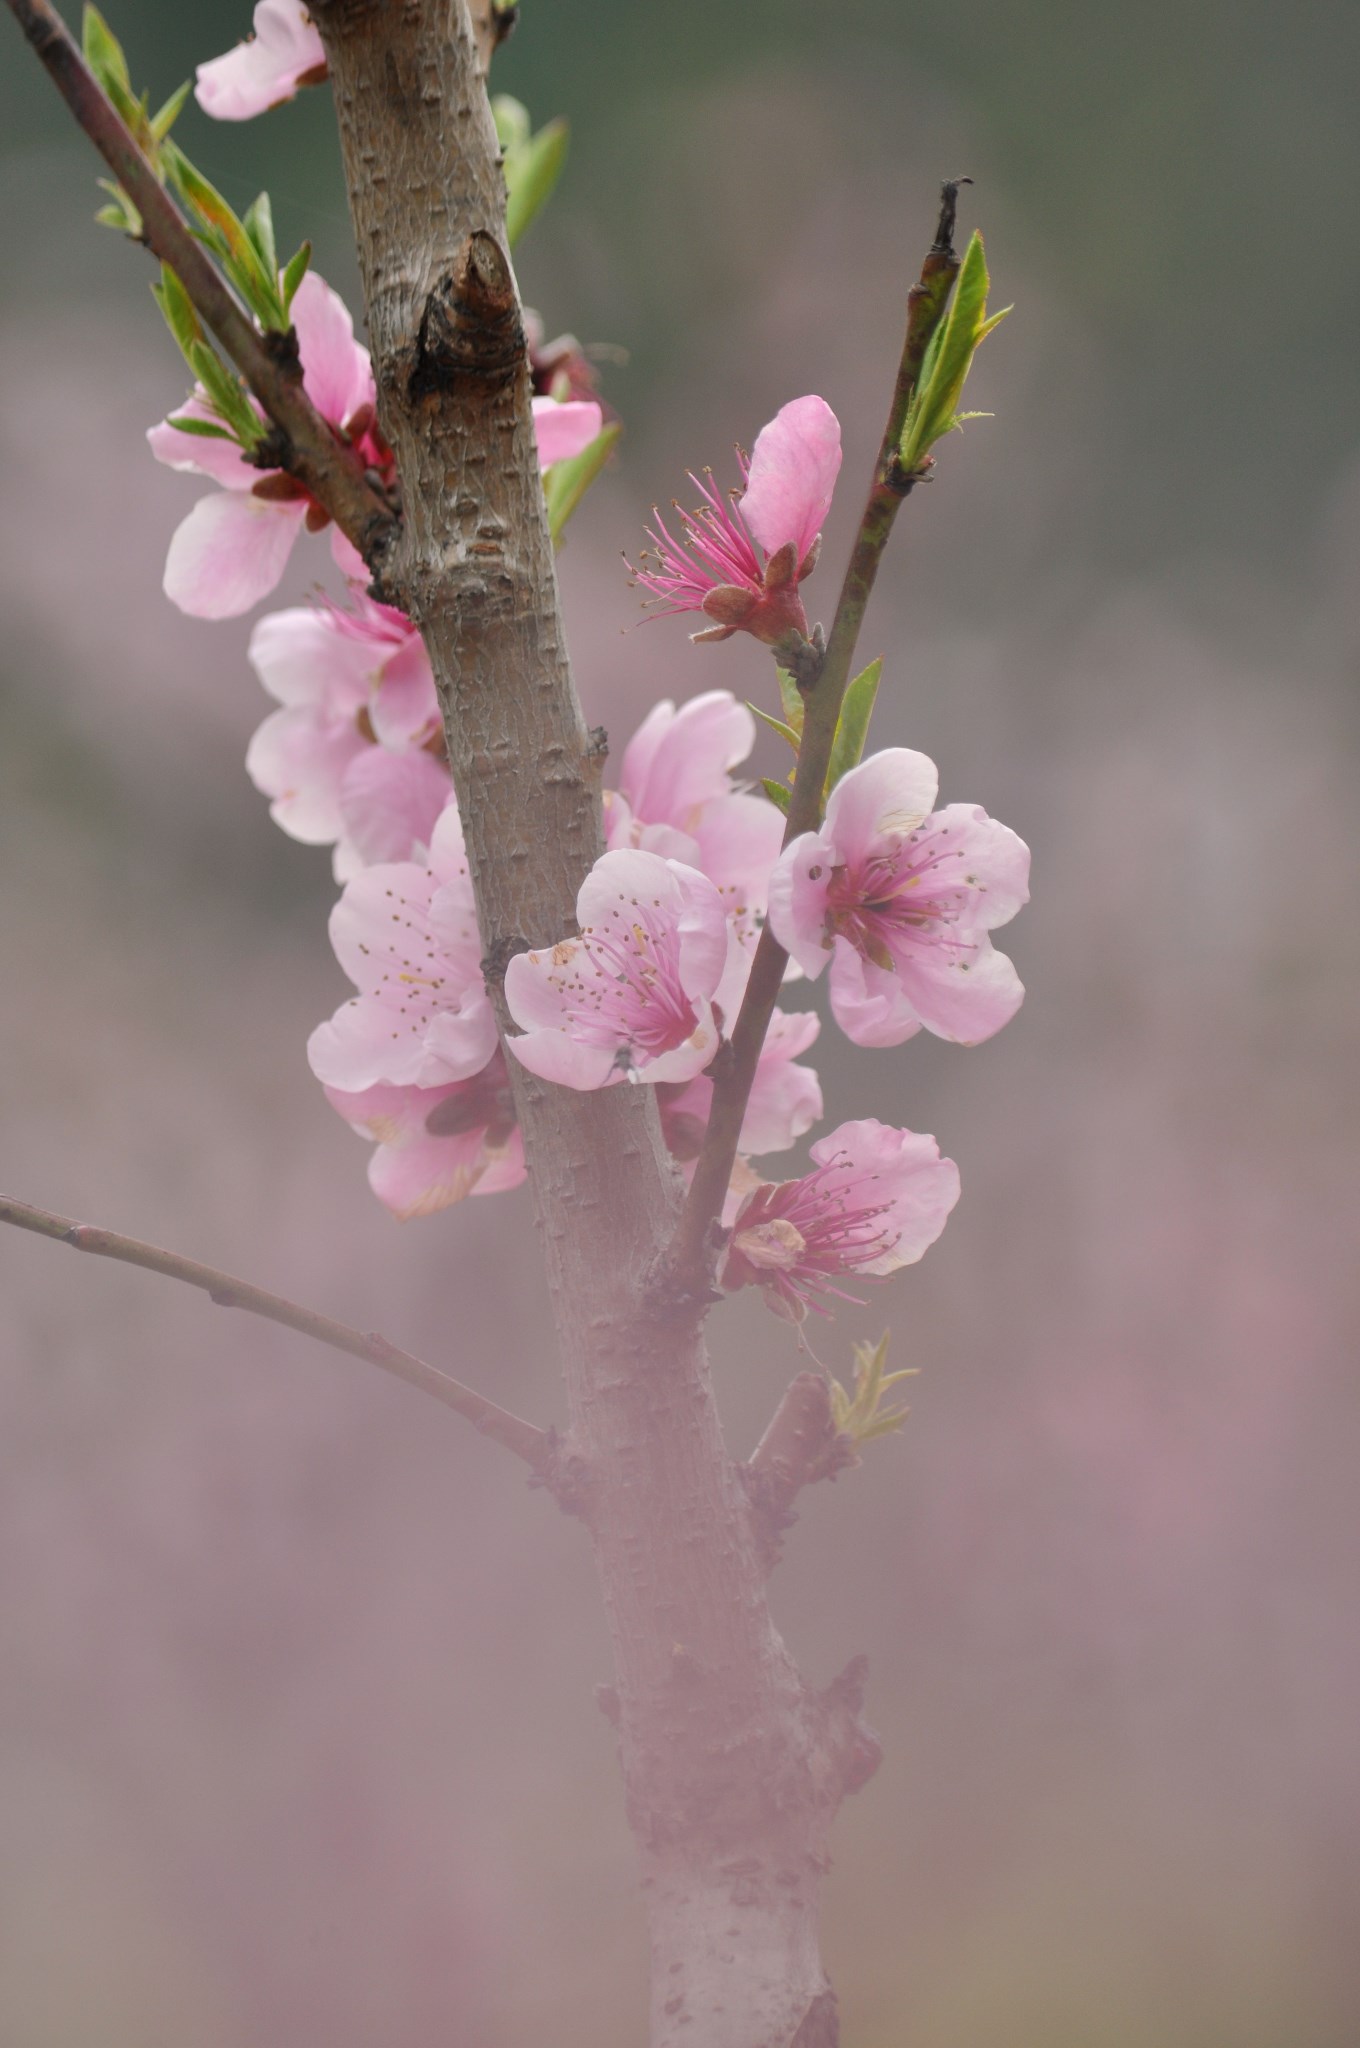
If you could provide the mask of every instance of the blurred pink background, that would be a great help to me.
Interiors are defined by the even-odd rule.
[[[1185,300],[1272,285],[1269,247],[1217,248],[1213,279],[1176,287],[1168,364],[1091,262],[1078,283],[1063,239],[1092,231],[1088,198],[1064,225],[1013,151],[994,99],[887,17],[827,71],[811,27],[760,78],[721,62],[603,114],[578,190],[524,250],[525,285],[548,322],[635,348],[607,386],[630,426],[622,458],[574,524],[560,569],[585,709],[622,743],[656,697],[720,686],[766,698],[768,668],[754,644],[692,650],[677,621],[642,629],[621,567],[647,509],[800,390],[820,389],[843,417],[848,463],[809,608],[828,613],[887,398],[908,272],[929,234],[937,175],[972,163],[998,300],[1021,309],[982,355],[969,401],[997,412],[942,450],[939,479],[908,504],[863,645],[889,657],[875,739],[931,752],[947,798],[979,801],[1032,842],[1035,899],[1005,937],[1030,990],[1017,1021],[988,1047],[819,1048],[830,1121],[870,1113],[935,1132],[962,1167],[965,1199],[936,1250],[816,1340],[832,1368],[890,1322],[896,1363],[919,1366],[908,1430],[806,1501],[774,1586],[775,1612],[814,1682],[866,1649],[886,1765],[839,1822],[827,1937],[849,2048],[1346,2048],[1360,2038],[1357,1956],[1356,1099],[1356,557],[1360,478],[1353,409],[1299,454],[1287,530],[1255,518],[1251,416],[1216,419],[1214,341]],[[591,1702],[609,1659],[583,1534],[457,1421],[369,1370],[154,1280],[9,1232],[0,1244],[0,2040],[17,2048],[265,2048],[324,2041],[332,2048],[629,2048],[640,2039],[646,1954],[608,1727]],[[243,659],[249,626],[184,620],[158,594],[165,545],[196,487],[155,467],[141,437],[182,391],[136,257],[90,227],[92,163],[67,143],[56,104],[0,163],[6,291],[0,314],[4,1186],[32,1200],[169,1244],[390,1335],[545,1422],[561,1415],[536,1245],[522,1191],[400,1227],[367,1194],[364,1151],[310,1081],[302,1047],[344,990],[325,938],[329,861],[278,834],[240,764],[266,703]],[[734,1444],[749,1447],[799,1359],[788,1331],[746,1299],[714,1317],[713,1348]],[[1225,340],[1222,376],[1266,411],[1283,359],[1239,362]],[[326,273],[346,286],[338,187],[323,225]],[[9,39],[6,92],[48,92]],[[215,134],[186,117],[185,144],[219,177]],[[894,65],[911,77],[911,121],[887,119]],[[1136,203],[1107,227],[1139,261]]]

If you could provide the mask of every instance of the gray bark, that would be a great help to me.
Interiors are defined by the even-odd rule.
[[[816,1695],[803,1682],[769,1618],[762,1547],[742,1477],[723,1446],[701,1331],[701,1305],[658,1306],[651,1282],[678,1215],[678,1190],[649,1089],[622,1086],[586,1096],[537,1083],[510,1059],[568,1394],[569,1436],[558,1470],[592,1536],[617,1665],[605,1702],[618,1731],[627,1802],[649,1908],[654,1972],[651,2048],[787,2048],[795,2040],[835,2048],[835,2012],[818,1952],[817,1911],[828,1824],[865,1754],[856,1682]],[[423,631],[439,688],[494,998],[515,945],[546,943],[572,929],[576,891],[600,849],[601,752],[585,729],[569,669],[531,422],[529,375],[520,308],[504,239],[504,197],[496,141],[464,0],[311,0],[329,53],[383,422],[401,473],[405,527],[386,580]]]

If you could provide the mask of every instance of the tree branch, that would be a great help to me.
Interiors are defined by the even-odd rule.
[[[373,1332],[363,1332],[225,1273],[156,1246],[47,1211],[0,1194],[0,1221],[70,1245],[74,1249],[138,1266],[206,1292],[216,1305],[239,1309],[296,1330],[329,1347],[372,1364],[422,1390],[464,1417],[473,1427],[524,1461],[541,1477],[548,1478],[553,1457],[553,1437]]]
[[[820,1480],[833,1480],[840,1471],[859,1464],[854,1440],[835,1427],[829,1383],[824,1374],[805,1370],[792,1380],[753,1454],[741,1471],[757,1521],[760,1546],[770,1568],[778,1561],[783,1531],[795,1520],[791,1507],[801,1489]]]
[[[832,749],[864,614],[897,513],[918,478],[903,474],[898,454],[906,413],[930,341],[943,316],[959,263],[952,242],[959,180],[944,183],[936,237],[908,298],[907,328],[888,417],[867,501],[843,582],[825,654],[811,681],[802,688],[805,716],[783,844],[819,827]],[[717,1245],[717,1227],[728,1188],[750,1090],[789,957],[767,925],[762,932],[730,1044],[730,1056],[717,1072],[707,1131],[682,1216],[660,1280],[666,1293],[689,1299],[708,1286]]]
[[[199,316],[232,361],[286,443],[277,461],[324,507],[378,577],[398,523],[389,503],[368,484],[358,456],[342,446],[305,394],[295,351],[273,350],[223,281],[89,68],[61,18],[47,0],[7,0],[12,12],[73,114],[139,210],[146,246],[175,272]]]

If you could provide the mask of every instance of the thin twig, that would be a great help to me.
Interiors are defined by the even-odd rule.
[[[547,1476],[551,1463],[551,1436],[375,1333],[360,1331],[230,1275],[148,1243],[76,1221],[7,1196],[0,1196],[0,1221],[67,1244],[80,1251],[138,1266],[204,1291],[217,1305],[240,1309],[294,1329],[331,1348],[370,1363],[423,1390],[468,1420],[476,1429],[527,1463],[536,1473]]]
[[[392,507],[366,480],[359,456],[342,446],[304,392],[295,354],[281,349],[276,356],[226,285],[89,68],[61,18],[47,0],[7,0],[12,12],[73,114],[139,210],[146,246],[175,272],[197,313],[233,362],[285,442],[277,461],[319,502],[378,575],[383,554],[397,527]]]
[[[783,843],[787,845],[821,823],[826,776],[862,621],[897,511],[917,479],[903,474],[898,454],[905,416],[930,341],[944,313],[959,263],[952,242],[959,180],[945,183],[935,241],[909,294],[906,333],[887,423],[823,659],[813,681],[803,689],[805,716]],[[663,1283],[667,1295],[683,1301],[702,1301],[707,1287],[716,1227],[726,1196],[750,1090],[789,957],[767,924],[761,935],[726,1059],[715,1073],[713,1099],[704,1142],[666,1266]]]

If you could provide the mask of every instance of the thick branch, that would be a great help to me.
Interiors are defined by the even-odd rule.
[[[917,479],[903,474],[898,454],[905,417],[931,339],[942,318],[959,264],[952,239],[959,181],[945,183],[935,241],[908,296],[907,326],[886,428],[822,662],[803,692],[805,716],[783,844],[787,845],[821,823],[827,773],[864,614],[898,510]],[[705,1140],[663,1278],[665,1289],[687,1296],[703,1289],[711,1269],[716,1226],[727,1192],[749,1094],[789,957],[767,925],[761,936],[725,1063],[715,1073],[713,1098]]]
[[[359,458],[339,443],[304,391],[294,351],[274,352],[228,288],[94,76],[50,0],[9,0],[10,8],[81,128],[86,132],[138,209],[147,246],[176,273],[198,315],[239,371],[285,442],[277,463],[295,477],[326,510],[378,575],[397,526],[392,509],[367,481]]]
[[[653,1944],[652,2048],[785,2048],[826,1986],[817,1944],[817,1903],[827,1830],[848,1784],[837,1715],[802,1680],[771,1623],[749,1498],[721,1437],[697,1313],[658,1318],[645,1289],[678,1218],[678,1180],[663,1148],[653,1090],[618,1087],[587,1095],[539,1083],[510,1057],[566,1382],[581,1507],[592,1537],[616,1657],[617,1722],[629,1815],[641,1858]],[[497,143],[463,0],[308,0],[327,48],[364,283],[382,424],[401,476],[405,525],[393,575],[425,638],[438,686],[488,963],[571,930],[579,885],[602,850],[598,757],[583,721],[568,665],[531,417],[529,366],[506,240]],[[495,965],[488,980],[506,1023]]]
[[[360,1331],[230,1275],[145,1242],[75,1221],[7,1196],[0,1196],[0,1221],[64,1243],[80,1251],[138,1266],[204,1291],[219,1306],[237,1308],[298,1331],[331,1348],[366,1361],[433,1396],[545,1478],[551,1472],[553,1444],[549,1435],[375,1333]]]

